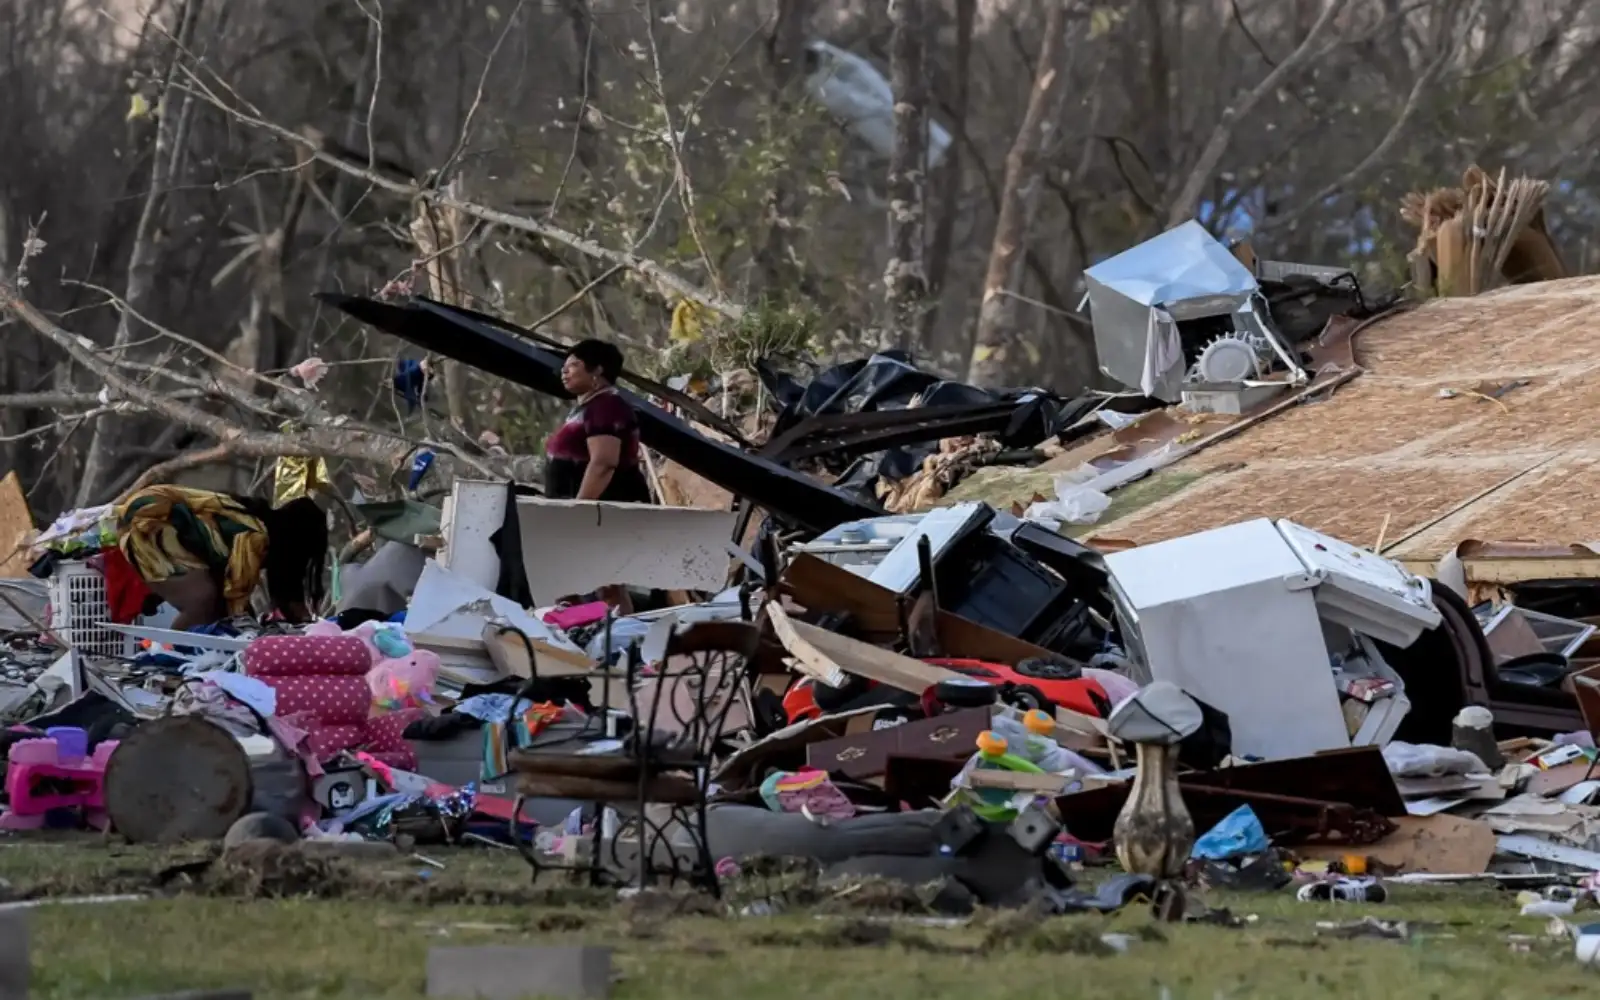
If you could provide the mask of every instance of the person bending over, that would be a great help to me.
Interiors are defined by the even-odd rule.
[[[120,550],[151,591],[179,611],[172,628],[183,630],[250,613],[250,597],[265,572],[267,590],[273,608],[294,624],[310,621],[323,595],[322,575],[328,549],[327,521],[321,508],[307,496],[274,510],[269,501],[171,485],[155,485],[136,492],[114,510]]]

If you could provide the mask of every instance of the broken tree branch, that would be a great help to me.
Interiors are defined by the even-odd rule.
[[[105,404],[98,393],[43,391],[24,393],[0,394],[0,409],[67,409],[77,407],[92,407]],[[203,398],[205,394],[194,390],[181,390],[166,395],[183,399]]]
[[[667,144],[673,160],[677,191],[689,233],[717,296],[722,296],[722,283],[717,269],[706,249],[703,233],[699,222],[693,186],[683,151],[687,130],[679,131],[666,90],[666,86],[655,28],[655,0],[646,0],[643,10],[647,40],[654,78],[654,85],[666,128]]]
[[[118,500],[140,490],[168,479],[177,473],[204,466],[224,462],[237,455],[229,444],[223,443],[184,453],[151,466],[142,473],[124,490],[119,493]]]
[[[1325,186],[1296,208],[1279,216],[1264,220],[1258,227],[1258,231],[1264,232],[1284,227],[1293,227],[1298,221],[1384,162],[1418,111],[1425,96],[1442,74],[1444,69],[1456,53],[1455,47],[1445,40],[1437,57],[1415,80],[1391,126],[1364,158],[1336,179]]]
[[[575,161],[581,161],[585,169],[592,175],[596,165],[589,120],[592,98],[598,91],[598,76],[594,60],[593,47],[595,28],[586,0],[568,0],[568,14],[573,26],[575,39],[581,39],[581,67],[579,73],[580,99],[573,126],[573,140],[560,177],[546,214],[546,219],[553,219],[565,189]]]
[[[486,476],[499,478],[500,473],[450,444],[430,441],[414,442],[397,434],[358,424],[343,417],[331,417],[304,394],[285,394],[281,397],[301,403],[309,420],[301,432],[264,432],[247,429],[175,398],[175,394],[150,390],[123,376],[120,365],[107,361],[81,338],[60,327],[20,295],[12,279],[0,275],[0,307],[103,381],[113,395],[130,400],[141,408],[216,439],[225,457],[258,458],[312,456],[368,462],[391,469],[420,446],[451,456]],[[217,382],[216,391],[237,402],[244,392]]]
[[[519,0],[504,22],[504,26],[486,57],[477,85],[473,100],[466,113],[454,147],[444,163],[436,173],[436,183],[443,185],[450,183],[452,171],[465,151],[470,141],[473,122],[482,104],[487,80],[498,54],[514,26],[518,23],[525,0]]]

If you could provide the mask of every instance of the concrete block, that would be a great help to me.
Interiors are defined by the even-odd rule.
[[[0,1000],[28,1000],[31,976],[28,914],[22,911],[0,912]]]
[[[592,1000],[608,997],[611,981],[612,949],[606,947],[553,945],[549,946],[486,946],[430,948],[427,958],[427,997],[445,1000],[524,1000],[531,997],[573,998]]]

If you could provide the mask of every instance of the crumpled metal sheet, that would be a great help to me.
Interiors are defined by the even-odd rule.
[[[1147,307],[1170,306],[1217,298],[1223,307],[1211,312],[1231,312],[1231,304],[1254,293],[1258,286],[1254,275],[1198,222],[1193,219],[1087,269],[1084,274],[1090,281],[1091,306],[1096,305],[1095,285]]]
[[[1145,394],[1175,402],[1184,368],[1175,322],[1232,313],[1246,307],[1259,286],[1253,274],[1199,223],[1193,219],[1087,269],[1085,277],[1100,369],[1123,384],[1140,387]]]

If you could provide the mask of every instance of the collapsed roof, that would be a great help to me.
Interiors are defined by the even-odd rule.
[[[1600,300],[1600,278],[1579,278],[1504,288],[1475,297],[1432,300],[1417,309],[1373,322],[1353,339],[1356,370],[1334,385],[1321,378],[1299,405],[1285,405],[1264,418],[1235,418],[1233,428],[1208,426],[1200,433],[1217,441],[1195,448],[1153,474],[1152,501],[1089,530],[1088,541],[1110,547],[1145,544],[1255,517],[1283,517],[1359,545],[1383,544],[1387,554],[1424,573],[1468,540],[1529,541],[1564,547],[1596,538],[1600,499],[1600,449],[1590,443],[1592,415],[1600,401],[1600,334],[1593,313]],[[1132,449],[1173,421],[1175,409],[1149,414],[1114,443]]]

